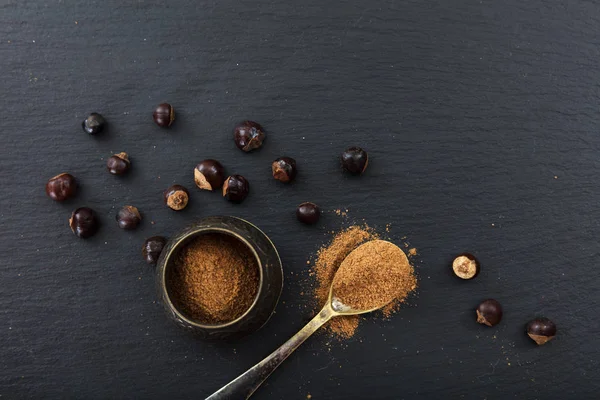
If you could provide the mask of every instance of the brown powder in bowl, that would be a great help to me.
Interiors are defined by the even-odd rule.
[[[167,282],[169,286],[169,294],[175,307],[189,318],[200,323],[209,324],[218,324],[232,321],[239,317],[251,306],[257,293],[259,284],[259,272],[257,260],[251,250],[241,241],[227,234],[210,233],[199,236],[188,243],[177,255],[173,265],[167,272]]]
[[[371,310],[378,309],[394,301],[399,302],[403,301],[416,286],[416,281],[413,268],[409,263],[405,253],[398,247],[392,243],[382,240],[373,240],[361,245],[350,254],[342,263],[335,276],[333,284],[333,296],[344,305],[354,310]]]

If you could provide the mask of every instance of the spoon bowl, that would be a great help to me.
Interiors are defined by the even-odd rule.
[[[378,310],[386,306],[402,295],[405,288],[388,283],[394,278],[403,279],[410,269],[410,265],[406,254],[397,246],[389,241],[381,240],[373,240],[360,245],[345,258],[336,272],[330,288],[327,302],[337,315],[354,315],[367,313]],[[367,277],[362,274],[363,270],[370,272]],[[365,259],[365,254],[373,255]],[[361,280],[360,284],[355,281]]]

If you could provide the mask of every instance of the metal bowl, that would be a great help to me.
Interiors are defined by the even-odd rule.
[[[280,296],[283,285],[283,274],[281,261],[275,246],[265,234],[254,225],[242,219],[228,216],[215,216],[205,218],[179,232],[168,241],[158,261],[156,273],[159,297],[168,315],[177,325],[205,339],[220,339],[240,337],[255,331],[262,327],[269,319],[274,311]],[[172,266],[179,250],[196,237],[209,233],[217,233],[229,235],[239,240],[249,248],[256,258],[259,270],[259,285],[256,297],[248,310],[236,319],[222,324],[209,325],[191,319],[175,306],[171,298],[167,277],[167,273]]]

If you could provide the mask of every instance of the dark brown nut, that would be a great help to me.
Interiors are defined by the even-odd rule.
[[[477,318],[477,322],[491,327],[498,324],[502,320],[503,311],[501,306],[499,302],[493,299],[489,299],[482,302],[478,307],[476,311]]]
[[[123,174],[129,170],[130,166],[130,161],[127,153],[121,152],[110,157],[107,161],[107,168],[110,173],[114,175],[119,175]]]
[[[154,121],[157,125],[161,127],[166,128],[171,126],[175,119],[175,113],[174,109],[170,104],[166,103],[162,103],[157,106],[153,113],[153,117]]]
[[[69,223],[71,229],[78,237],[83,238],[88,238],[94,235],[97,231],[99,226],[95,213],[92,209],[86,207],[82,207],[77,209],[73,212],[71,217]]]
[[[164,191],[164,201],[167,206],[172,209],[178,211],[183,209],[187,206],[189,199],[189,193],[187,189],[181,185],[176,184]]]
[[[261,125],[253,121],[243,121],[235,127],[234,134],[234,140],[238,148],[246,152],[256,149],[262,146],[265,136],[264,130]]]
[[[140,223],[142,218],[137,208],[133,206],[125,206],[119,210],[116,216],[116,219],[120,228],[127,230],[131,230],[136,228]]]
[[[64,201],[75,196],[78,186],[75,178],[71,175],[67,173],[63,173],[51,178],[47,183],[45,189],[48,196],[52,199],[56,201]]]
[[[165,237],[159,236],[155,236],[147,239],[144,243],[142,250],[142,254],[145,261],[149,264],[156,264],[161,253],[167,241]]]
[[[92,113],[82,122],[82,126],[85,132],[89,134],[94,135],[98,134],[102,132],[106,125],[106,121],[103,116],[97,113]]]
[[[553,339],[556,335],[557,329],[555,324],[550,319],[546,318],[536,318],[528,323],[526,328],[528,336],[533,340],[539,345],[542,345]]]
[[[297,174],[296,162],[293,158],[287,157],[281,157],[272,162],[272,174],[275,179],[285,183],[288,183],[294,180]]]
[[[224,183],[222,191],[224,197],[231,202],[237,203],[241,203],[245,199],[249,193],[249,183],[243,176],[239,175],[232,175],[227,178]]]
[[[345,170],[350,173],[356,175],[362,174],[367,167],[369,159],[366,151],[359,147],[350,147],[342,153],[341,158],[342,165]]]
[[[315,204],[310,202],[304,202],[298,206],[296,213],[297,219],[301,222],[310,225],[317,223],[320,217],[320,211],[319,207]]]
[[[194,179],[198,188],[211,191],[222,187],[225,179],[225,170],[221,163],[212,159],[206,159],[199,163],[194,170]]]

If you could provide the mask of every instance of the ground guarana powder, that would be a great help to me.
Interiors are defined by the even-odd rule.
[[[259,272],[257,262],[252,252],[244,243],[229,235],[212,233],[199,236],[186,245],[177,256],[173,266],[168,273],[167,279],[170,289],[170,296],[175,306],[188,317],[201,323],[210,324],[217,324],[231,321],[239,317],[251,306],[257,293],[259,284]]]
[[[328,297],[330,287],[333,281],[334,276],[344,259],[356,248],[360,245],[368,241],[379,239],[379,235],[370,227],[365,225],[361,226],[352,226],[336,234],[330,243],[319,250],[310,273],[316,280],[316,287],[314,291],[315,303],[315,307],[321,308],[325,303]],[[361,316],[344,316],[334,318],[328,323],[327,327],[333,334],[342,338],[348,338],[352,336],[358,326]],[[394,301],[383,309],[384,315],[388,315],[392,313],[397,305],[401,303],[405,299],[399,299]],[[416,278],[413,283],[416,285]]]
[[[393,301],[403,301],[416,286],[416,281],[413,268],[409,263],[405,253],[398,247],[392,243],[382,240],[372,240],[361,245],[345,258],[335,276],[333,284],[333,295],[345,305],[355,310],[366,310],[377,309],[389,304]]]

